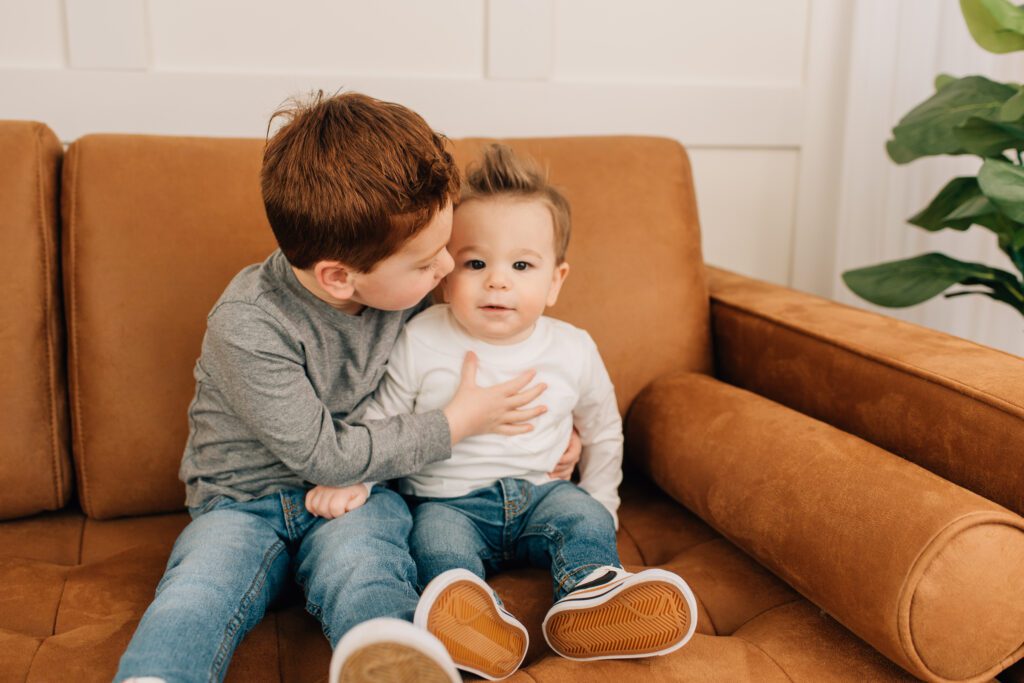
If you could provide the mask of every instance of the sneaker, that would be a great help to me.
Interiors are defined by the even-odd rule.
[[[500,680],[514,673],[523,661],[528,647],[529,639],[527,629],[499,604],[490,587],[476,575],[466,569],[451,569],[439,575],[426,586],[416,609],[413,623],[435,636],[443,643],[458,668],[490,680]]]
[[[697,616],[696,600],[688,585],[677,575],[661,569],[650,569],[634,574],[620,568],[604,566],[588,574],[575,589],[552,606],[543,621],[543,632],[549,647],[563,657],[579,661],[660,656],[675,651],[687,643],[695,631]]]
[[[334,650],[329,669],[329,683],[461,683],[461,679],[445,647],[432,635],[408,622],[391,618],[377,618],[359,624],[346,633]]]

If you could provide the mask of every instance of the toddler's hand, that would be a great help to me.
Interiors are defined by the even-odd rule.
[[[367,500],[369,493],[369,487],[361,483],[352,486],[342,487],[317,486],[307,492],[305,503],[307,510],[315,516],[331,519],[342,515],[359,507]]]
[[[487,433],[510,435],[522,434],[531,431],[534,427],[527,422],[546,412],[546,406],[537,406],[527,409],[522,407],[535,400],[547,387],[544,383],[525,389],[536,373],[532,370],[504,383],[485,388],[478,386],[476,382],[477,358],[472,352],[468,352],[464,361],[460,383],[455,395],[443,411],[449,423],[453,445],[469,436]]]
[[[563,454],[553,470],[548,473],[549,479],[557,479],[570,480],[577,464],[581,458],[582,447],[580,435],[574,427],[571,433],[570,439],[566,450]]]

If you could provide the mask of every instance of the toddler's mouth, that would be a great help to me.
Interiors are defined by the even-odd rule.
[[[496,305],[486,305],[479,307],[485,311],[510,311],[515,309],[511,307]]]

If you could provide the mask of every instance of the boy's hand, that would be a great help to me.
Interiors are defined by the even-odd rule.
[[[570,479],[581,456],[582,448],[581,439],[579,434],[574,427],[571,433],[569,443],[566,450],[552,471],[547,475],[552,479],[559,479],[568,480]]]
[[[443,411],[449,423],[453,445],[470,436],[486,433],[495,433],[505,435],[516,435],[531,431],[534,427],[527,422],[546,412],[546,405],[526,409],[522,407],[535,400],[547,387],[543,383],[524,389],[537,373],[531,370],[507,382],[486,388],[476,385],[477,356],[469,351],[465,357],[459,386],[455,395]]]
[[[369,488],[364,484],[360,484],[344,487],[337,487],[317,486],[307,492],[305,503],[307,510],[315,516],[330,519],[341,516],[347,512],[355,509],[365,503],[369,494]]]

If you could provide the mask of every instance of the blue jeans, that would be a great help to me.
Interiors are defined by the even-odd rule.
[[[531,566],[549,568],[552,574],[555,600],[561,599],[584,577],[599,566],[620,566],[613,518],[606,509],[586,492],[570,482],[558,480],[538,486],[523,480],[505,478],[492,485],[455,498],[421,498],[407,496],[414,522],[410,540],[410,550],[417,566],[421,589],[438,575],[452,568],[468,569],[482,578],[510,566]]]
[[[222,681],[233,653],[244,636],[262,619],[269,604],[279,594],[293,572],[305,595],[307,610],[320,620],[332,647],[353,626],[368,619],[387,616],[411,621],[417,604],[416,572],[407,544],[412,518],[401,496],[378,485],[364,505],[332,521],[314,517],[304,507],[305,490],[291,489],[243,503],[216,497],[202,508],[190,510],[193,519],[176,541],[155,598],[144,615],[120,663],[115,681],[134,676],[159,676],[169,682]]]

